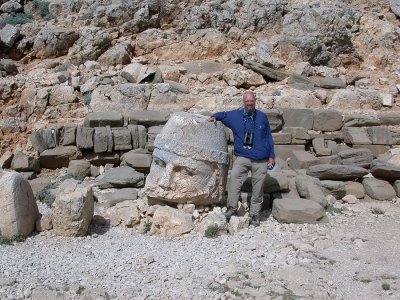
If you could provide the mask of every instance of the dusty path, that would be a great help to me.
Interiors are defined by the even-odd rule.
[[[0,245],[0,299],[102,299],[107,297],[121,299],[218,299],[222,298],[277,299],[400,299],[400,237],[398,233],[400,228],[400,204],[372,202],[348,206],[343,214],[331,216],[329,224],[311,225],[280,224],[272,218],[262,222],[261,228],[250,228],[233,236],[227,235],[213,239],[192,235],[169,239],[138,234],[129,229],[114,228],[82,238],[55,237],[48,233],[42,233],[12,246]]]

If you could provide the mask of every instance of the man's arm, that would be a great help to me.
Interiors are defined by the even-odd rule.
[[[227,116],[226,112],[216,112],[218,113],[214,113],[211,117],[208,118],[208,122],[212,122],[221,121],[224,123],[224,120]]]

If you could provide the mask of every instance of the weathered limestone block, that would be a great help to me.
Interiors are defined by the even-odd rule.
[[[326,180],[325,180],[320,181],[320,182],[322,190],[326,195],[330,195],[334,196],[338,200],[343,198],[346,194],[346,188],[345,183],[340,181]]]
[[[201,234],[201,235],[205,235],[206,230],[209,226],[213,226],[218,227],[218,235],[222,234],[227,232],[227,226],[226,219],[225,215],[220,212],[213,212],[215,211],[211,212],[205,217],[201,220],[201,222],[196,225],[195,230],[197,232]]]
[[[284,133],[280,132],[278,133],[272,133],[273,137],[274,144],[276,145],[280,145],[291,144],[292,139],[292,135],[290,132]]]
[[[387,200],[391,200],[396,197],[396,192],[390,183],[384,180],[377,179],[375,178],[366,178],[363,180],[363,184],[365,189],[365,193],[370,197],[377,200],[383,201]]]
[[[396,112],[388,112],[386,113],[382,113],[378,115],[381,125],[400,125],[400,113]]]
[[[264,111],[267,116],[271,129],[272,132],[276,132],[282,129],[283,125],[283,118],[282,114],[279,110],[275,109],[267,109],[269,110],[264,110]]]
[[[143,186],[144,182],[144,174],[136,171],[132,168],[127,166],[120,166],[122,167],[114,168],[108,170],[103,174],[96,178],[97,186],[100,188],[110,188],[114,187],[118,188],[131,187],[139,187]]]
[[[70,160],[76,159],[80,159],[82,156],[82,154],[76,146],[59,146],[55,148],[43,151],[40,155],[39,160],[41,167],[50,169],[54,169],[64,167],[68,167]]]
[[[28,171],[40,172],[40,165],[38,160],[33,157],[27,155],[20,151],[16,151],[13,158],[11,162],[10,168],[16,171],[21,172],[30,172]]]
[[[329,109],[320,109],[314,111],[314,115],[313,128],[314,130],[323,131],[336,131],[341,129],[342,127],[342,121],[343,117],[341,113],[335,110]]]
[[[358,149],[348,149],[342,150],[338,152],[339,162],[340,164],[345,165],[353,165],[365,168],[369,168],[373,160],[373,156],[372,152],[368,149],[364,148],[360,148]]]
[[[374,126],[378,126],[380,125],[380,121],[377,116],[358,114],[353,114],[349,115],[344,116],[344,126],[349,127],[359,127]]]
[[[181,210],[176,209],[168,206],[162,206],[157,208],[155,212],[154,212],[152,225],[150,230],[150,234],[159,235],[165,237],[170,237],[179,236],[192,230],[194,226],[192,219],[192,214],[187,213]]]
[[[37,131],[36,131],[29,135],[29,140],[31,141],[32,145],[37,151],[42,152],[47,149],[53,148],[57,146],[57,130],[52,128],[46,128],[48,129],[44,129]]]
[[[14,171],[4,171],[0,170],[0,232],[0,236],[8,237],[12,237],[16,235],[25,236],[29,235],[35,228],[35,222],[39,217],[39,213],[35,198],[30,185],[28,181],[23,178],[23,176]]]
[[[315,138],[312,140],[312,144],[315,152],[317,156],[328,156],[332,154],[332,149],[328,148],[326,145],[324,138]]]
[[[389,145],[393,144],[393,141],[391,132],[388,127],[382,126],[375,126],[367,128],[367,132],[372,142],[372,144],[377,145]]]
[[[198,114],[182,113],[175,113],[169,120],[155,140],[154,145],[153,160],[150,171],[146,181],[146,193],[148,197],[174,203],[191,203],[198,205],[222,204],[224,200],[224,193],[228,171],[229,157],[227,150],[227,139],[222,123],[218,122],[214,123],[207,122],[207,117]]]
[[[57,235],[70,236],[82,236],[86,234],[88,230],[94,214],[94,201],[92,188],[79,185],[79,182],[73,179],[67,179],[60,185],[58,193],[53,205],[54,216],[53,223],[53,230]]]
[[[151,151],[155,150],[154,149],[154,142],[157,135],[162,131],[163,127],[164,126],[153,126],[148,128],[147,141],[147,149]]]
[[[83,125],[85,127],[103,127],[107,126],[114,127],[122,127],[124,124],[124,119],[121,113],[117,112],[93,112],[88,114],[87,114],[84,120]]]
[[[62,140],[62,145],[65,146],[71,145],[75,145],[76,141],[76,126],[72,125],[67,125],[63,127]]]
[[[306,144],[309,139],[311,138],[306,129],[301,127],[284,127],[282,131],[280,132],[285,133],[291,133],[292,139],[291,143],[294,144]]]
[[[131,150],[132,148],[132,139],[130,130],[127,128],[122,127],[120,128],[112,128],[114,147],[115,150]]]
[[[93,147],[93,140],[94,128],[84,127],[78,127],[76,130],[76,146],[81,149],[92,149]]]
[[[96,153],[100,153],[107,152],[108,148],[108,141],[107,128],[105,127],[95,127],[94,130],[93,142],[94,144],[94,152]]]
[[[96,208],[108,208],[114,206],[119,203],[124,201],[131,200],[129,201],[137,200],[138,196],[138,192],[136,188],[120,188],[116,189],[114,188],[108,189],[104,189],[94,188],[94,197],[96,204]]]
[[[300,198],[296,199],[286,198],[281,199],[275,199],[273,203],[272,215],[281,223],[318,223],[324,220],[326,216],[324,208],[320,205],[310,200]]]
[[[132,138],[132,148],[135,149],[143,149],[146,147],[147,135],[147,129],[142,125],[128,125],[128,129],[130,130]]]
[[[345,182],[345,187],[346,195],[353,195],[357,198],[360,199],[365,197],[365,190],[363,184],[358,182],[350,181],[349,182]]]
[[[320,165],[311,166],[307,171],[306,174],[320,179],[321,180],[350,180],[354,179],[361,178],[369,172],[365,169],[360,167],[354,166],[336,165],[332,165],[322,164]]]
[[[284,127],[302,127],[310,131],[313,127],[313,114],[314,116],[313,110],[309,109],[294,109],[288,108],[281,111],[283,111],[283,115]]]
[[[123,154],[121,157],[121,165],[126,165],[131,167],[135,169],[136,170],[143,172],[143,171],[148,173],[149,172],[152,160],[152,155],[147,153],[134,152],[136,151],[134,150],[128,152]]]
[[[311,166],[319,164],[319,159],[312,154],[308,152],[302,150],[300,151],[293,151],[292,154],[289,164],[292,169],[306,169],[310,167]]]
[[[130,112],[129,117],[129,124],[138,125],[142,125],[146,127],[148,127],[162,125],[166,124],[166,123],[170,117],[171,113],[169,112],[164,111],[144,110],[134,110]]]
[[[117,226],[121,225],[125,227],[132,227],[140,223],[140,216],[137,201],[127,200],[117,204],[109,209],[108,212],[110,220],[112,226]]]
[[[320,181],[316,178],[314,178],[310,176],[304,175],[297,175],[295,179],[295,182],[296,188],[300,196],[306,198],[315,202],[319,204],[323,207],[326,207],[327,205],[328,204],[322,189],[321,190]]]
[[[345,143],[353,145],[356,144],[372,144],[372,142],[369,137],[366,128],[350,127],[344,127],[342,130],[344,141]]]

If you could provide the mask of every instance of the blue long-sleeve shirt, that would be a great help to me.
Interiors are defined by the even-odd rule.
[[[222,112],[218,112],[212,115],[216,120],[221,121],[224,125],[228,127],[233,131],[234,139],[234,155],[244,157],[254,160],[262,160],[270,158],[275,158],[273,138],[269,122],[266,114],[261,111],[256,109],[253,117],[244,116],[243,112],[243,108],[235,110]],[[253,143],[251,149],[246,148],[244,145],[245,132],[253,132]]]

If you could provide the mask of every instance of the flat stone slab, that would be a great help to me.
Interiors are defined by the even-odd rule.
[[[372,142],[370,139],[366,128],[352,127],[344,127],[342,130],[344,142],[348,144],[354,145],[355,144],[372,144]]]
[[[114,168],[108,170],[103,174],[96,178],[97,186],[100,188],[125,188],[130,187],[134,188],[143,186],[144,182],[144,174],[138,172],[132,168],[127,166],[120,167]]]
[[[346,83],[340,78],[336,77],[325,77],[320,79],[320,85],[322,88],[333,89],[339,89],[344,88],[346,87]]]
[[[343,117],[341,113],[335,110],[331,109],[320,109],[314,111],[314,113],[313,130],[329,132],[336,131],[341,129],[343,124]]]
[[[355,166],[335,165],[323,164],[312,166],[306,170],[306,174],[320,179],[321,180],[351,180],[361,178],[369,173],[366,169],[359,167]]]
[[[118,203],[125,201],[130,200],[132,201],[137,199],[138,197],[138,193],[136,188],[124,188],[118,189],[112,188],[110,189],[98,189],[94,190],[94,198],[96,202],[97,200],[98,205],[103,207],[106,208],[111,207],[117,204]]]
[[[393,181],[398,180],[400,179],[400,166],[392,164],[387,162],[376,160],[372,162],[371,169],[371,173],[374,177],[389,181]]]
[[[380,124],[380,120],[375,116],[359,114],[354,114],[350,115],[346,115],[344,118],[344,126],[349,127],[358,127],[375,126],[379,126]]]
[[[46,150],[41,153],[39,159],[40,165],[45,168],[54,169],[64,167],[68,167],[70,160],[79,159],[82,157],[82,154],[76,146],[58,146],[58,147],[51,149]]]
[[[140,153],[132,151],[122,154],[121,159],[122,163],[135,169],[135,170],[142,171],[149,171],[150,169],[151,164],[152,160],[152,155],[147,153]]]
[[[142,125],[146,127],[162,125],[166,124],[166,123],[170,117],[171,113],[169,112],[162,111],[146,110],[134,110],[129,113],[129,124],[140,125]]]
[[[338,152],[339,162],[340,164],[345,165],[354,165],[359,167],[368,168],[369,168],[373,160],[373,156],[372,152],[368,149],[364,148],[361,148],[357,149],[348,149],[342,150]]]
[[[282,199],[275,199],[273,203],[272,215],[281,223],[294,223],[298,224],[307,223],[319,223],[325,219],[326,215],[324,208],[316,202],[307,199],[297,198],[298,199],[290,198],[284,198]]]
[[[122,114],[118,112],[91,112],[93,113],[88,113],[85,118],[83,124],[84,127],[103,127],[107,126],[114,127],[122,127],[124,124],[124,119]]]

